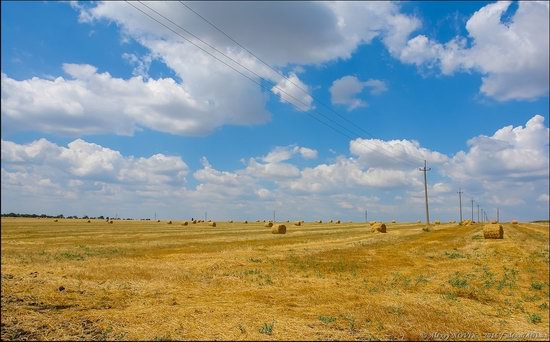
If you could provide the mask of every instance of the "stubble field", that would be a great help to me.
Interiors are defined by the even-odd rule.
[[[423,232],[421,224],[405,223],[388,224],[388,233],[373,233],[366,223],[319,224],[307,222],[300,227],[287,223],[287,235],[275,235],[261,223],[218,222],[215,228],[202,223],[183,226],[180,222],[116,221],[112,224],[102,221],[35,219],[1,219],[1,339],[171,340],[191,339],[272,340],[465,339],[524,339],[547,340],[549,332],[549,223],[504,224],[504,240],[483,240],[482,225],[464,226],[448,224],[435,225],[432,232]]]

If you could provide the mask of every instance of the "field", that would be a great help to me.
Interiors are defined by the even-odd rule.
[[[143,340],[198,339],[275,340],[462,339],[524,339],[547,340],[549,332],[549,223],[504,224],[504,240],[484,240],[481,225],[464,227],[453,224],[439,224],[430,232],[423,232],[420,224],[404,223],[388,224],[388,233],[373,233],[365,223],[320,224],[307,222],[299,227],[287,223],[287,235],[274,235],[260,223],[237,223],[219,222],[216,228],[201,224],[182,226],[180,222],[116,221],[112,224],[102,221],[35,219],[1,219],[1,299],[2,303],[1,340],[19,339],[120,339]]]

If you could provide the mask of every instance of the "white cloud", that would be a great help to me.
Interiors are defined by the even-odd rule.
[[[357,108],[367,106],[367,103],[357,97],[365,88],[370,88],[371,95],[378,95],[386,91],[387,91],[387,85],[382,80],[370,79],[366,81],[361,81],[355,76],[348,75],[334,81],[329,89],[331,96],[331,102],[334,104],[339,104],[347,106],[349,111],[353,110]]]
[[[485,6],[472,15],[465,26],[470,37],[456,37],[443,45],[423,35],[416,36],[401,45],[397,44],[389,51],[403,62],[425,67],[439,67],[444,75],[449,75],[459,70],[480,72],[483,76],[480,92],[499,101],[531,99],[548,94],[549,72],[549,2],[519,1],[517,10],[508,22],[503,22],[502,16],[509,8],[512,2],[500,1]]]
[[[506,126],[496,131],[491,137],[482,135],[468,140],[469,150],[465,152],[461,151],[454,156],[445,167],[446,173],[452,178],[459,181],[471,179],[484,180],[501,180],[506,179],[520,181],[527,181],[548,178],[549,156],[548,144],[549,130],[544,124],[544,117],[536,115],[526,123],[525,127]]]
[[[366,106],[367,103],[355,97],[361,93],[364,87],[364,83],[360,81],[354,76],[345,76],[334,81],[330,87],[331,99],[332,104],[339,104],[348,106],[348,111],[350,111],[357,108]]]
[[[530,219],[548,216],[548,195],[540,190],[548,188],[548,130],[541,116],[535,116],[523,127],[504,127],[491,136],[481,136],[470,139],[467,152],[460,151],[450,158],[440,153],[426,149],[417,142],[408,140],[372,141],[379,150],[384,149],[394,157],[383,159],[354,140],[350,142],[350,153],[306,167],[298,166],[299,158],[313,158],[317,151],[294,145],[275,148],[264,156],[249,158],[242,169],[218,170],[204,157],[200,168],[191,173],[194,186],[186,181],[190,170],[181,157],[158,154],[147,157],[126,156],[118,151],[79,139],[62,146],[43,139],[24,144],[1,140],[1,175],[3,210],[91,215],[151,216],[155,212],[166,218],[202,216],[205,210],[216,219],[270,218],[274,209],[279,219],[362,219],[364,209],[369,209],[369,217],[376,219],[420,219],[423,214],[423,178],[416,166],[408,163],[416,158],[426,158],[434,168],[429,174],[430,208],[435,219],[457,218],[457,192],[459,186],[483,208],[492,212],[499,206],[502,218]]]
[[[292,73],[286,78],[287,79],[283,78],[272,88],[272,92],[280,96],[281,102],[287,102],[292,104],[297,109],[300,111],[308,111],[314,108],[313,103],[312,105],[313,99],[309,94],[310,92],[307,85],[300,81],[296,74]]]
[[[19,81],[2,74],[2,106],[3,124],[14,131],[23,128],[69,135],[79,135],[109,133],[130,135],[139,127],[146,127],[158,131],[179,134],[198,135],[205,134],[224,124],[252,124],[266,121],[269,117],[263,108],[263,100],[257,103],[247,102],[247,108],[235,108],[233,114],[229,116],[223,114],[218,106],[205,100],[197,102],[183,85],[178,84],[171,78],[145,81],[139,76],[127,80],[113,77],[108,73],[98,73],[94,67],[87,65],[64,64],[64,70],[74,79],[66,79],[59,77],[53,80],[34,78],[29,80]]]
[[[385,141],[378,139],[366,139],[358,138],[350,142],[350,151],[353,155],[357,156],[359,161],[371,167],[412,168],[416,163],[420,168],[425,160],[431,164],[440,164],[448,160],[448,157],[436,151],[429,150],[420,146],[419,142],[412,140],[395,140]]]
[[[313,149],[298,146],[290,145],[291,146],[276,147],[265,156],[261,159],[267,163],[276,163],[290,159],[294,156],[298,154],[307,159],[315,159],[317,156],[317,151]]]

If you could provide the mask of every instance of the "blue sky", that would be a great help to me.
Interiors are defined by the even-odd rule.
[[[291,218],[314,218],[325,213],[343,218],[360,219],[364,208],[373,208],[380,219],[422,219],[418,183],[420,174],[411,165],[429,155],[435,159],[429,182],[434,186],[434,215],[443,219],[456,218],[456,189],[461,186],[486,208],[505,207],[513,218],[548,218],[548,28],[548,3],[434,2],[331,4],[327,3],[277,4],[189,4],[287,76],[293,76],[318,99],[371,134],[344,137],[313,119],[318,111],[350,129],[354,128],[292,85],[287,89],[311,104],[305,111],[283,100],[274,92],[263,90],[172,34],[125,3],[2,2],[2,204],[2,211],[92,214],[111,209],[109,203],[92,210],[92,202],[127,201],[120,214],[139,218],[143,211],[157,211],[168,217],[187,217],[213,205],[219,207],[218,218],[261,217],[274,206]],[[148,4],[264,76],[263,66],[178,3]],[[159,154],[173,158],[140,171],[151,176],[128,181],[123,170],[140,168],[130,161]],[[538,137],[525,144],[529,130],[498,138],[493,134],[507,125],[523,129],[532,118],[532,126]],[[32,151],[48,152],[39,139],[52,143],[56,162],[37,161]],[[72,151],[68,144],[76,140],[95,145],[99,152]],[[366,139],[357,146],[376,146],[377,153],[350,151],[351,139]],[[267,11],[280,15],[261,27],[255,26],[254,16],[261,19]],[[270,161],[269,152],[286,150],[286,159]],[[270,171],[265,175],[251,166],[250,157]],[[541,51],[522,49],[510,36],[529,46],[535,44]],[[265,77],[282,87],[284,80],[272,74]],[[71,96],[72,82],[79,82],[80,95]],[[338,80],[344,80],[338,94],[331,92]],[[316,151],[315,156],[300,152],[300,146]],[[349,93],[349,81],[363,89]],[[344,103],[349,100],[363,104],[354,109]],[[312,199],[311,207],[291,205]],[[179,103],[186,90],[190,102]],[[169,202],[176,197],[185,209]],[[129,89],[119,98],[115,89]],[[292,30],[277,26],[277,22],[287,23]],[[337,19],[346,23],[343,28],[335,26]],[[22,182],[38,182],[27,189]],[[339,167],[341,158],[352,164]],[[376,178],[394,173],[396,178]],[[67,163],[67,152],[76,153]],[[505,144],[495,152],[494,143]],[[164,98],[157,92],[175,94]],[[55,192],[54,200],[43,194]],[[109,72],[108,80],[97,75]],[[527,158],[521,164],[512,158]],[[378,92],[372,84],[383,84]],[[260,192],[258,199],[247,195]],[[63,84],[53,84],[58,76]],[[412,204],[405,211],[402,203]],[[162,86],[153,81],[165,80]]]

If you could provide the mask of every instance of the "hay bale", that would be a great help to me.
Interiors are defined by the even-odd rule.
[[[198,221],[194,220],[193,219],[192,224],[196,224],[197,222]]]
[[[324,222],[321,220],[319,220],[318,223],[321,224]]]
[[[342,222],[339,220],[338,220],[334,223],[339,224]]]
[[[109,220],[109,224],[113,224],[113,223],[112,219],[110,222]]]
[[[160,220],[157,220],[157,222],[160,222]]]
[[[396,220],[392,220],[392,223],[396,223]]]
[[[418,219],[416,223],[419,224],[422,222],[419,220]]]
[[[264,227],[272,227],[273,225],[273,223],[272,222],[268,222],[264,224]]]
[[[301,221],[298,221],[294,222],[294,225],[297,226],[301,226]]]
[[[331,223],[333,223],[333,220],[328,221]]]
[[[247,224],[249,222],[246,220],[242,223]]]
[[[469,226],[473,224],[473,221],[468,219],[467,220],[463,220],[460,224],[460,225],[465,226]]]
[[[229,223],[233,223],[233,220],[230,220]]]
[[[511,223],[514,224],[518,224],[518,221],[516,220],[512,220]]]
[[[87,220],[87,223],[91,223],[91,221],[89,220]]]
[[[442,223],[438,220],[437,220],[435,221],[434,222],[435,225],[439,225]]]
[[[499,221],[493,220],[492,219],[491,224],[497,224],[498,222]]]
[[[54,222],[58,222],[58,219],[55,219]]]
[[[372,232],[377,232],[386,233],[387,228],[385,224],[384,223],[376,222],[371,227]]]
[[[172,223],[171,219],[168,223],[168,224],[172,224]]]
[[[183,226],[187,226],[189,224],[188,221],[184,221],[182,224]]]
[[[272,234],[286,234],[286,226],[282,224],[277,224],[272,227]]]
[[[216,227],[216,222],[210,221],[209,223],[208,221],[208,226],[215,227]]]
[[[498,223],[489,223],[491,224],[486,224],[483,229],[484,238],[487,239],[503,239],[504,230],[502,225]]]

